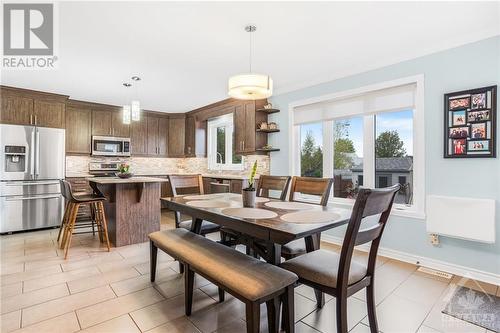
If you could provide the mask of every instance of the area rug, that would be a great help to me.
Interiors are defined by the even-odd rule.
[[[451,299],[442,312],[454,317],[482,327],[495,332],[500,333],[500,297],[488,294],[482,291],[477,291],[466,287],[458,286]]]

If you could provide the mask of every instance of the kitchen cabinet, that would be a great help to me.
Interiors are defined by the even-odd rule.
[[[34,121],[35,125],[43,127],[65,128],[65,103],[56,101],[39,99],[34,99]]]
[[[253,101],[244,102],[235,106],[233,115],[234,127],[234,137],[235,139],[234,144],[235,154],[246,154],[255,152],[257,148],[264,146],[267,142],[267,138],[260,133],[256,133],[257,124],[263,121],[267,121],[267,115],[256,112],[257,102]]]
[[[185,117],[180,118],[169,118],[168,131],[168,157],[184,157],[185,151]]]
[[[135,121],[131,122],[130,128],[131,150],[131,156],[143,156],[147,155],[148,130],[147,123],[147,117],[143,116],[139,121]]]
[[[91,110],[81,107],[71,106],[67,106],[66,111],[66,153],[83,154],[91,154],[91,132],[92,128],[91,115]]]
[[[39,92],[16,88],[2,87],[1,93],[0,123],[19,125],[37,125],[42,127],[65,128],[65,111],[67,96]]]
[[[195,145],[196,135],[195,118],[192,116],[187,116],[185,122],[185,156],[188,157],[194,157],[196,156]]]
[[[197,121],[194,116],[187,116],[185,123],[185,157],[206,157],[206,145],[207,121]]]
[[[0,122],[5,124],[28,125],[32,125],[33,109],[33,98],[26,97],[7,93],[2,91],[1,99]]]
[[[117,110],[92,110],[92,135],[96,136],[105,136],[126,137],[130,137],[130,126],[127,124],[123,124],[122,115],[121,111]]]
[[[165,117],[153,116],[146,116],[147,122],[147,155],[152,156],[163,157],[167,157],[168,147],[168,143],[169,119]]]

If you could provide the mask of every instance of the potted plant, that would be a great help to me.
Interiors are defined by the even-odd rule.
[[[257,169],[257,161],[255,161],[251,169],[250,176],[248,180],[248,186],[242,190],[242,198],[243,206],[246,207],[255,207],[256,195],[255,181],[255,177]]]
[[[132,177],[133,174],[129,172],[130,167],[131,166],[125,163],[123,163],[119,165],[119,171],[116,175],[121,178],[128,178]]]

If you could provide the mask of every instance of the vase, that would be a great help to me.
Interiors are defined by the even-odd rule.
[[[256,190],[254,189],[243,189],[242,192],[242,197],[243,207],[255,208],[256,196]]]

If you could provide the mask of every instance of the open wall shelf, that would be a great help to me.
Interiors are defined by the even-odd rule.
[[[281,132],[280,131],[280,129],[256,129],[256,132],[269,133]]]
[[[261,108],[256,110],[258,112],[263,112],[269,114],[280,112],[280,110],[278,109],[274,109],[272,108],[270,109]]]

